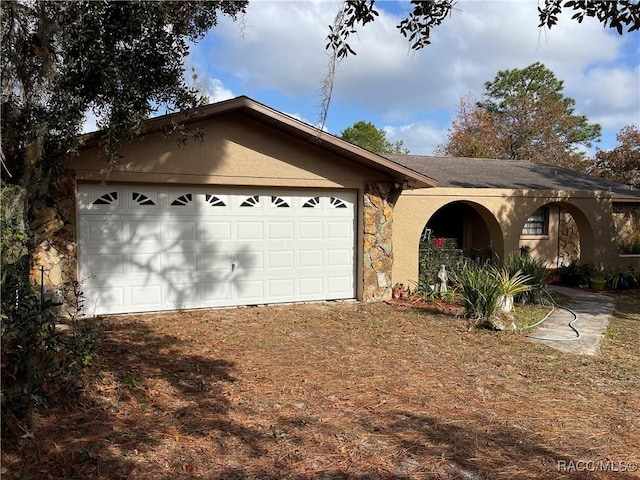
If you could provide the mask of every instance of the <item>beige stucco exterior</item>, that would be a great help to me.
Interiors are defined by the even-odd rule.
[[[74,185],[80,182],[237,186],[242,187],[346,189],[357,192],[358,202],[356,221],[356,293],[359,300],[381,300],[391,297],[391,285],[398,282],[408,284],[418,280],[419,268],[418,254],[421,235],[428,222],[439,214],[441,222],[459,222],[457,234],[464,248],[472,253],[488,251],[499,259],[522,247],[528,247],[533,255],[544,259],[551,269],[563,260],[558,244],[564,228],[559,221],[568,211],[579,233],[578,248],[581,263],[609,266],[626,264],[617,253],[615,240],[616,230],[610,193],[605,192],[432,187],[437,183],[426,175],[350,144],[244,97],[206,107],[198,118],[179,119],[189,131],[202,133],[179,145],[176,136],[164,134],[172,118],[153,119],[146,122],[146,133],[121,148],[121,157],[111,165],[105,160],[98,147],[100,133],[85,136],[88,143],[79,156],[66,163],[69,173],[56,201],[57,214],[44,216],[43,225],[55,225],[55,230],[43,244],[35,263],[44,265],[47,271],[62,273],[44,281],[53,285],[77,276]],[[536,236],[521,236],[522,228],[528,218],[538,207],[549,206],[548,234]]]
[[[414,283],[418,278],[418,253],[421,234],[428,221],[439,209],[452,204],[463,204],[469,207],[476,213],[475,218],[480,218],[485,222],[479,238],[474,239],[471,232],[464,232],[468,245],[477,249],[489,247],[498,258],[505,258],[510,252],[518,250],[522,246],[530,247],[533,255],[543,257],[551,267],[558,259],[558,212],[559,206],[571,213],[580,231],[581,253],[581,262],[599,265],[615,265],[620,262],[616,247],[610,194],[601,192],[570,192],[527,190],[448,188],[433,188],[404,191],[397,202],[393,227],[394,251],[393,282]],[[523,237],[521,233],[526,220],[536,209],[547,205],[551,206],[549,235],[535,237]],[[468,229],[473,230],[472,222]]]
[[[149,135],[122,148],[122,158],[109,167],[96,148],[84,150],[78,158],[67,165],[76,170],[77,181],[167,183],[190,184],[217,184],[246,186],[337,188],[362,189],[363,182],[369,180],[391,180],[387,176],[353,163],[327,151],[317,145],[302,142],[286,134],[240,115],[228,115],[223,118],[210,120],[198,126],[203,134],[201,139],[189,139],[184,146],[179,146],[175,137],[166,137],[159,133]]]

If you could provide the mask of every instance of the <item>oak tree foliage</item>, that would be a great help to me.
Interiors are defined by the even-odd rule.
[[[627,125],[618,133],[617,137],[618,145],[611,150],[597,150],[590,172],[591,174],[617,182],[640,188],[640,132],[637,126],[633,125]]]
[[[189,44],[201,38],[216,24],[220,15],[235,17],[244,12],[247,1],[74,1],[4,0],[1,10],[2,126],[2,149],[8,171],[24,185],[43,184],[59,167],[60,160],[74,151],[87,113],[97,116],[97,125],[105,131],[104,146],[109,158],[116,155],[118,145],[134,136],[139,130],[140,122],[162,106],[178,110],[199,105],[198,93],[185,84],[184,61],[189,52]]]
[[[539,27],[551,28],[557,24],[559,14],[563,12],[573,13],[572,20],[581,23],[586,16],[594,18],[605,27],[614,29],[620,34],[640,29],[640,3],[633,0],[603,1],[583,0],[544,0],[538,8]],[[454,0],[411,0],[412,11],[396,25],[401,34],[408,39],[411,49],[418,50],[430,44],[432,30],[443,23],[453,12],[458,1]],[[378,15],[374,0],[348,0],[343,2],[327,37],[327,47],[340,59],[356,53],[349,44],[350,35],[357,34],[357,26],[364,26],[374,21]]]
[[[380,154],[408,154],[409,150],[403,146],[403,140],[392,142],[387,139],[385,129],[378,129],[373,123],[362,121],[357,121],[352,126],[348,127],[341,132],[340,138],[366,149],[372,152]]]
[[[473,103],[469,97],[463,98],[457,116],[449,130],[447,142],[438,149],[441,154],[452,156],[516,159],[552,164],[580,170],[584,155],[584,148],[599,140],[601,129],[598,124],[590,124],[586,116],[575,114],[575,100],[563,95],[563,82],[541,63],[537,62],[525,68],[499,71],[494,80],[485,83],[484,95],[481,101]]]

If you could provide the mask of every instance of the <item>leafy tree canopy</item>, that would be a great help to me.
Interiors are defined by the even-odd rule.
[[[619,145],[609,151],[601,150],[597,150],[590,173],[613,181],[634,186],[640,189],[640,132],[637,126],[633,125],[627,125],[618,133],[617,138]]]
[[[538,8],[539,27],[553,28],[558,22],[558,15],[565,10],[573,13],[572,20],[581,23],[585,17],[595,18],[605,27],[614,29],[621,35],[625,29],[629,32],[640,29],[640,3],[633,0],[603,1],[583,0],[545,0]],[[417,50],[429,45],[432,29],[440,25],[452,12],[458,0],[411,0],[413,9],[397,26],[403,36],[407,38],[412,49]],[[351,35],[357,33],[357,25],[363,26],[374,21],[378,14],[375,5],[375,0],[350,0],[344,2],[330,30],[327,47],[334,51],[338,59],[355,53],[348,43]]]
[[[216,25],[219,15],[228,15],[234,18],[245,10],[248,1],[121,1],[75,1],[7,0],[0,9],[2,41],[1,51],[2,85],[2,147],[8,170],[25,185],[44,184],[43,179],[55,174],[61,160],[74,149],[87,112],[92,112],[97,118],[98,126],[106,131],[104,147],[110,156],[114,156],[118,145],[135,135],[139,130],[140,122],[161,105],[176,109],[196,106],[199,100],[196,91],[184,84],[184,60],[189,52],[189,42],[197,41]]]
[[[458,115],[449,130],[447,142],[438,149],[440,153],[453,156],[521,159],[580,169],[580,162],[585,156],[580,147],[591,147],[591,142],[599,140],[601,129],[598,124],[590,124],[585,116],[574,114],[576,100],[563,96],[563,82],[541,63],[537,62],[525,68],[500,71],[493,81],[485,83],[484,100],[473,104],[468,97],[462,99]]]
[[[382,129],[376,128],[371,122],[359,121],[342,131],[340,137],[343,139],[368,150],[380,154],[408,154],[409,150],[403,147],[403,140],[399,140],[395,142],[390,142],[386,137],[386,132]]]

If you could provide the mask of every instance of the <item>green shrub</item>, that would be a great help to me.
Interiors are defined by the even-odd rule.
[[[29,275],[31,266],[28,245],[28,239],[22,218],[22,203],[19,199],[20,193],[14,186],[2,187],[0,198],[3,202],[0,213],[2,247],[0,287],[0,323],[2,368],[1,383],[1,417],[3,434],[12,437],[29,427],[33,409],[48,402],[54,393],[71,392],[78,384],[77,372],[89,364],[94,354],[98,335],[95,323],[89,323],[79,320],[78,312],[82,302],[82,292],[77,283],[68,284],[63,293],[68,299],[66,312],[69,331],[62,333],[56,329],[56,318],[51,303],[41,301],[40,292],[30,284]]]
[[[577,260],[572,260],[569,264],[558,267],[556,271],[560,279],[561,283],[570,286],[578,287],[583,286],[588,286],[590,282],[590,278],[595,274],[596,271],[592,264],[579,264]]]
[[[515,295],[514,301],[523,305],[530,304],[541,304],[546,302],[546,296],[544,292],[544,287],[546,286],[548,278],[548,270],[545,262],[541,258],[532,257],[528,252],[513,252],[505,258],[504,266],[511,276],[519,272],[528,278],[527,285],[531,286],[527,291],[521,292]]]
[[[479,265],[472,261],[466,261],[460,270],[455,275],[455,281],[462,294],[466,316],[478,321],[488,319],[496,314],[501,305],[503,296],[517,295],[525,292],[532,288],[529,284],[531,278],[518,271],[512,274],[505,268],[499,269],[495,266],[485,265]]]
[[[455,280],[458,285],[461,292],[467,317],[477,320],[485,319],[495,314],[499,307],[502,292],[500,284],[492,273],[491,269],[476,264],[475,262],[466,261],[463,266],[455,275]]]
[[[463,251],[457,248],[453,248],[439,243],[436,244],[432,238],[428,237],[425,242],[421,244],[419,254],[419,271],[418,288],[429,291],[429,286],[434,284],[436,276],[442,264],[444,265],[449,273],[455,273],[460,267],[464,261]]]

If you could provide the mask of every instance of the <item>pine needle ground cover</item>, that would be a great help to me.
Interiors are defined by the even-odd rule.
[[[105,320],[100,360],[86,379],[81,399],[40,413],[34,426],[18,443],[3,443],[2,478],[129,479],[438,479],[639,478],[634,466],[640,459],[640,293],[626,292],[618,296],[618,308],[597,357],[566,355],[513,334],[469,330],[464,320],[417,309],[380,304],[344,303],[262,307],[129,316]]]

